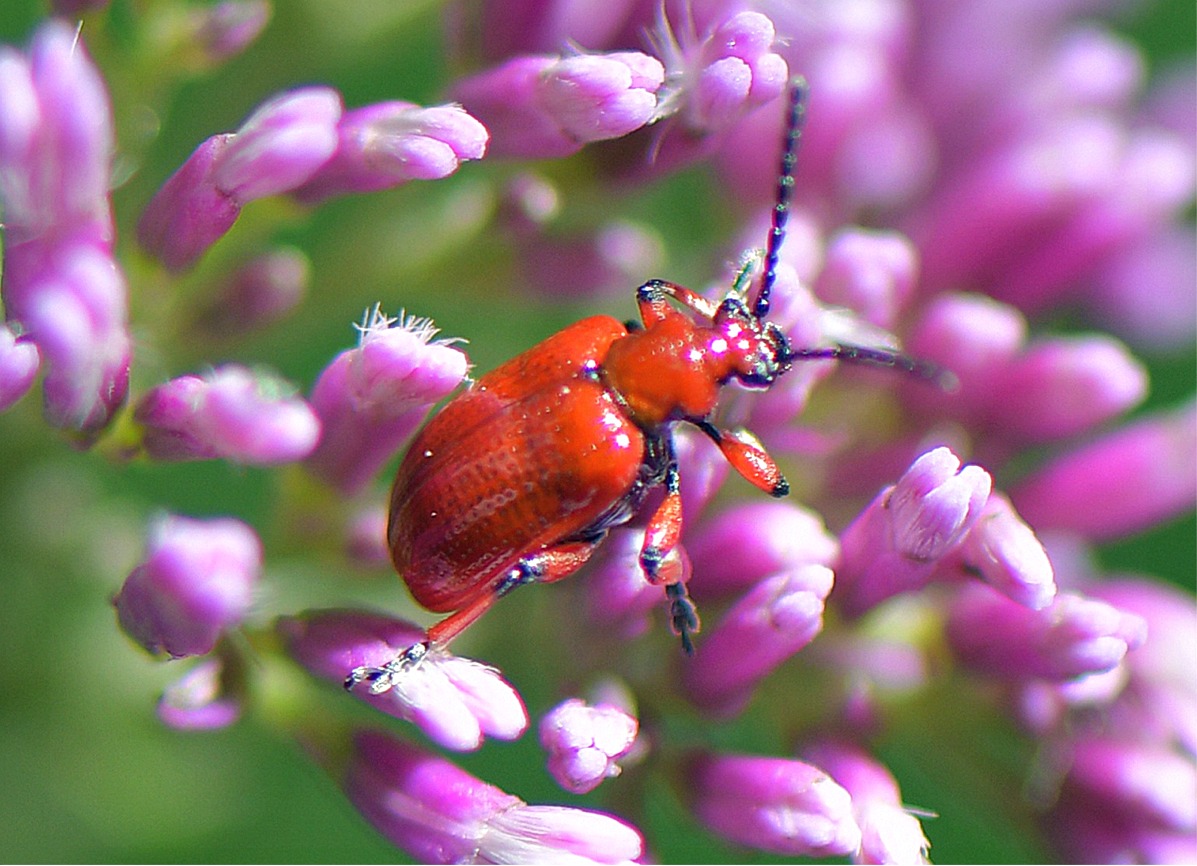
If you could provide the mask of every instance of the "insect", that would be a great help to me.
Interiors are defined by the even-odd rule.
[[[892,352],[847,346],[795,350],[777,325],[766,320],[792,195],[796,154],[805,108],[805,83],[798,79],[791,85],[778,189],[763,264],[760,290],[750,304],[743,291],[747,267],[723,301],[717,303],[671,282],[652,280],[639,287],[636,297],[642,328],[600,315],[575,323],[481,377],[433,416],[412,443],[397,472],[390,503],[388,539],[392,559],[418,604],[448,616],[428,629],[425,639],[382,668],[358,667],[345,680],[347,690],[366,680],[374,693],[387,690],[402,671],[435,647],[444,647],[508,592],[528,583],[553,583],[577,572],[613,528],[631,520],[653,488],[664,487],[664,498],[649,518],[639,561],[646,579],[665,588],[671,626],[689,655],[700,621],[686,591],[677,547],[682,525],[678,466],[671,433],[678,422],[691,423],[715,442],[731,465],[748,481],[772,496],[785,496],[790,488],[775,463],[751,434],[720,429],[711,421],[722,387],[733,380],[750,389],[767,389],[799,359],[832,358],[919,370],[919,363]]]

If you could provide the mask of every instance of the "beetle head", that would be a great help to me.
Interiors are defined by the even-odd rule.
[[[712,349],[723,348],[727,352],[731,373],[743,386],[754,389],[765,389],[771,386],[778,377],[790,369],[794,356],[788,339],[779,327],[773,323],[764,321],[749,309],[743,299],[736,295],[729,295],[720,305],[712,321],[713,328],[716,333],[711,342]]]

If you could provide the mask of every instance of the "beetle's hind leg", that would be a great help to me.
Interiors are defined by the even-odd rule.
[[[519,587],[529,583],[552,583],[570,576],[584,565],[605,533],[600,538],[564,542],[554,547],[523,556],[503,578],[489,585],[463,607],[428,629],[427,641],[430,646],[443,648],[479,618],[499,599]]]
[[[486,584],[483,590],[460,608],[427,630],[425,640],[406,649],[383,667],[360,667],[353,670],[344,681],[345,689],[351,691],[364,682],[368,682],[370,694],[380,694],[393,688],[405,672],[417,665],[431,652],[441,650],[483,615],[497,600],[520,586],[530,583],[551,583],[568,577],[584,565],[606,534],[605,530],[522,557],[500,580]]]

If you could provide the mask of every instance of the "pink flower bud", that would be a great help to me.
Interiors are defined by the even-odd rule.
[[[1063,680],[1110,670],[1119,664],[1129,651],[1142,644],[1147,634],[1146,622],[1137,615],[1124,612],[1104,602],[1071,593],[1061,594],[1043,610],[1031,610],[981,585],[963,586],[952,602],[946,629],[949,641],[958,657],[968,666],[1007,679],[1037,678]]]
[[[0,411],[4,411],[20,400],[32,386],[40,364],[40,356],[36,345],[30,339],[23,338],[8,325],[0,325]]]
[[[861,831],[852,815],[852,801],[849,793],[821,770],[798,760],[740,755],[711,755],[701,756],[694,764],[691,774],[695,814],[706,826],[717,834],[747,847],[792,856],[822,857],[853,854],[861,844]]]
[[[1021,515],[1039,530],[1065,529],[1095,540],[1115,538],[1138,531],[1174,515],[1190,511],[1197,496],[1197,407],[1190,403],[1172,411],[1148,415],[1058,457],[1024,478],[1011,492],[1011,498]]]
[[[427,180],[443,178],[455,172],[463,161],[480,159],[485,154],[489,135],[485,127],[456,104],[423,108],[412,103],[395,101],[370,105],[346,112],[337,127],[338,140],[335,153],[311,178],[292,193],[301,201],[315,203],[340,194],[375,191],[394,187],[411,180]]]
[[[853,812],[862,833],[861,849],[854,854],[854,862],[864,864],[926,864],[929,845],[918,819],[904,808],[897,782],[883,765],[857,747],[836,741],[823,741],[802,750],[802,757],[821,768],[851,795]]]
[[[144,427],[142,444],[149,456],[159,460],[181,460],[221,458],[243,463],[265,465],[301,460],[313,451],[321,434],[319,419],[302,399],[289,395],[290,386],[270,373],[256,372],[234,365],[224,366],[201,378],[193,375],[180,377],[151,389],[139,402],[134,416]]]
[[[377,307],[360,328],[360,347],[340,353],[319,376],[312,392],[311,402],[325,431],[307,464],[312,472],[348,495],[361,490],[422,422],[431,406],[458,386],[468,370],[466,354],[450,345],[451,341],[433,339],[437,331],[430,320],[413,317],[387,318]]]
[[[145,561],[131,572],[114,601],[122,629],[151,653],[163,653],[176,658],[210,653],[223,632],[239,624],[247,616],[261,566],[262,548],[252,528],[234,519],[199,520],[167,515],[152,527]]]
[[[542,719],[539,726],[540,742],[549,754],[548,767],[550,773],[562,788],[576,794],[586,793],[594,789],[606,778],[618,775],[621,771],[617,761],[627,755],[634,745],[638,729],[638,721],[620,708],[604,704],[590,706],[580,699],[569,699],[551,710]]]
[[[719,715],[728,716],[737,714],[748,701],[759,682],[779,665],[809,643],[822,630],[824,601],[832,586],[833,573],[824,566],[811,564],[801,566],[761,581],[729,610],[715,628],[700,641],[694,657],[684,669],[683,677],[687,693],[696,704]]]
[[[494,668],[435,649],[394,677],[390,688],[376,691],[362,687],[354,692],[380,711],[412,722],[443,747],[456,750],[479,749],[485,735],[508,741],[520,737],[528,725],[528,718],[519,695]],[[313,674],[341,685],[352,671],[360,667],[382,668],[424,637],[424,631],[411,623],[359,611],[316,611],[297,618],[282,618],[278,626],[292,656]]]
[[[883,491],[848,527],[841,538],[842,556],[837,572],[834,598],[848,615],[859,615],[892,595],[921,588],[931,579],[937,562],[957,547],[980,517],[991,490],[991,478],[982,468],[971,465],[961,468],[959,460],[946,448],[940,447],[920,456],[895,485]]]
[[[420,862],[541,863],[571,862],[605,864],[629,863],[641,857],[644,844],[637,830],[608,815],[569,807],[530,805],[468,774],[446,760],[380,733],[363,731],[354,737],[354,750],[344,786],[350,801],[377,830]]]

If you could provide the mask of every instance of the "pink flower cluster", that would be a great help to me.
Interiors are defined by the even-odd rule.
[[[148,200],[132,233],[152,262],[123,267],[111,194],[117,143],[108,91],[79,34],[58,20],[41,26],[25,51],[0,46],[0,209],[3,232],[0,412],[16,405],[41,377],[47,421],[122,462],[224,461],[278,472],[278,515],[291,537],[232,518],[160,517],[113,602],[121,629],[151,655],[194,661],[163,695],[158,714],[172,728],[223,728],[306,671],[450,752],[479,752],[537,729],[548,775],[564,790],[619,813],[613,791],[669,792],[706,833],[740,849],[868,863],[926,863],[930,836],[881,758],[888,733],[919,712],[955,713],[935,683],[969,684],[970,716],[1009,714],[1042,756],[1023,790],[1062,858],[1169,863],[1197,858],[1197,664],[1192,595],[1143,575],[1104,574],[1094,550],[1192,511],[1197,497],[1197,406],[1140,409],[1151,384],[1137,350],[1185,347],[1195,338],[1193,81],[1141,99],[1147,73],[1135,47],[1086,17],[1096,4],[933,0],[654,1],[490,0],[455,5],[447,33],[453,60],[466,70],[436,107],[393,99],[347,109],[337,89],[312,84],[266,98],[234,132],[212,132]],[[182,282],[218,244],[239,242],[236,224],[251,203],[278,196],[305,215],[335,198],[448,177],[470,160],[562,160],[583,151],[592,222],[559,232],[564,193],[551,168],[496,169],[485,216],[533,296],[587,296],[664,257],[659,234],[615,209],[620,197],[686,164],[707,159],[731,194],[725,222],[749,250],[785,226],[769,317],[794,346],[794,369],[764,394],[726,388],[717,420],[735,443],[762,443],[791,478],[790,499],[735,501],[724,455],[696,430],[675,426],[683,530],[672,561],[704,615],[693,658],[672,660],[650,643],[669,621],[664,593],[639,564],[654,500],[600,546],[585,577],[551,589],[520,647],[560,648],[519,668],[545,678],[526,700],[500,669],[425,643],[423,625],[353,606],[274,611],[262,592],[299,548],[308,567],[326,570],[333,547],[370,568],[388,559],[378,480],[436,404],[469,380],[470,358],[427,319],[374,307],[360,324],[358,343],[301,371],[234,359],[171,370],[135,341],[138,303]],[[654,841],[606,810],[528,803],[408,740],[338,718],[305,694],[269,718],[331,770],[358,812],[391,842],[424,862],[644,862]],[[226,346],[311,302],[307,252],[270,245],[197,282],[208,295],[157,341]],[[177,24],[197,70],[217,65],[246,47],[271,17],[265,0],[217,3]],[[785,90],[794,73],[810,82],[796,175],[776,184]],[[744,288],[760,257],[747,252],[710,294]],[[106,15],[104,2],[56,2],[58,13]]]

